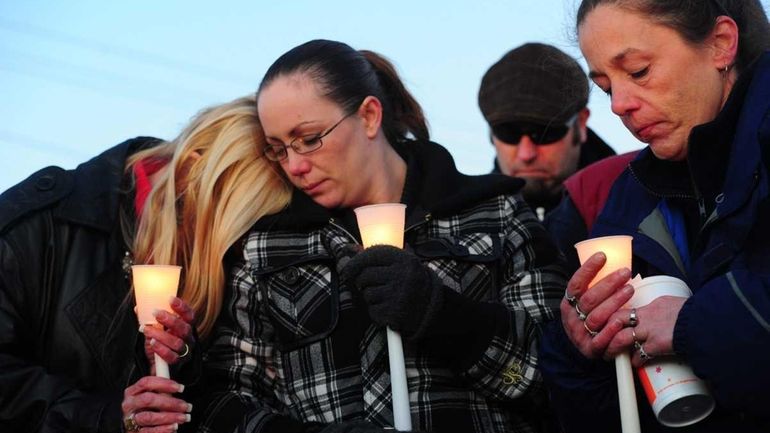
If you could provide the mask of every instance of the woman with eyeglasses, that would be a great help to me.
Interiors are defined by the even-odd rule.
[[[295,187],[290,208],[260,221],[252,229],[244,245],[245,262],[232,274],[232,285],[205,369],[212,401],[200,417],[209,431],[290,432],[380,432],[393,424],[385,326],[398,331],[403,336],[413,429],[424,431],[502,432],[533,431],[542,387],[537,367],[538,324],[553,318],[565,283],[558,252],[537,220],[516,193],[521,181],[502,176],[466,176],[459,173],[446,149],[428,140],[428,129],[421,110],[388,61],[371,51],[358,51],[338,41],[314,40],[289,50],[269,68],[257,93],[258,112],[269,144],[264,153]],[[398,201],[407,205],[404,250],[379,245],[363,251],[353,211],[357,206]]]
[[[689,298],[662,297],[634,311],[623,307],[634,292],[626,283],[632,272],[625,268],[586,288],[606,260],[602,254],[596,253],[571,277],[561,308],[561,322],[547,328],[542,345],[541,366],[566,432],[620,431],[614,367],[609,360],[622,353],[631,353],[634,366],[642,366],[652,358],[675,354],[709,385],[717,407],[706,419],[685,429],[670,429],[657,422],[644,395],[638,398],[643,431],[770,432],[770,373],[770,180],[770,23],[758,0],[583,0],[577,12],[577,35],[594,83],[610,96],[612,109],[635,136],[648,144],[614,181],[603,209],[594,223],[590,236],[633,235],[633,273],[643,276],[668,275],[685,281],[694,294]]]

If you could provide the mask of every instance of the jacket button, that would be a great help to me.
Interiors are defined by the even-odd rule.
[[[40,191],[47,191],[53,189],[56,183],[54,177],[49,175],[45,175],[36,180],[35,188]]]
[[[298,281],[299,277],[299,272],[297,268],[292,266],[288,268],[282,273],[281,278],[285,283],[290,285],[294,284]]]

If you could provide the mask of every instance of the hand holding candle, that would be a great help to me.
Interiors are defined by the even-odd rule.
[[[586,240],[575,245],[582,265],[597,252],[602,252],[606,257],[605,263],[588,285],[589,289],[595,284],[619,269],[625,268],[630,269],[632,264],[632,238],[628,236],[607,236]],[[623,433],[637,433],[641,432],[630,356],[628,352],[615,357],[616,372],[622,429]],[[578,299],[572,299],[569,304],[574,304],[576,314],[584,313],[581,319],[588,334],[595,333],[585,322],[590,311],[581,312]]]
[[[176,295],[179,283],[181,267],[166,265],[135,265],[131,267],[139,325],[153,325],[158,324],[153,314],[157,310],[163,310],[171,312],[169,301],[171,297]],[[156,354],[155,359],[156,376],[170,378],[168,364]]]
[[[365,248],[375,245],[388,245],[403,249],[403,239],[405,219],[405,205],[394,203],[389,204],[378,204],[356,208],[355,211],[363,243]],[[388,328],[387,333],[391,380],[393,413],[394,413],[394,428],[399,431],[408,431],[412,428],[402,340],[399,334]]]

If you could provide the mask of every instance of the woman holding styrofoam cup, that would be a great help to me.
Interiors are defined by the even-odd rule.
[[[683,281],[669,276],[637,277],[630,282],[633,292],[622,280],[631,265],[631,236],[607,236],[580,242],[576,246],[582,266],[570,282],[565,297],[562,320],[571,339],[576,342],[588,339],[587,346],[599,353],[604,348],[603,357],[616,357],[617,375],[621,424],[624,432],[640,432],[633,381],[627,368],[629,349],[633,351],[633,363],[636,367],[642,385],[658,421],[665,426],[680,427],[696,423],[709,415],[714,407],[714,401],[704,383],[668,349],[660,342],[671,341],[672,336],[660,331],[662,322],[657,315],[645,315],[645,308],[659,310],[671,303],[682,304],[692,293]],[[606,313],[611,308],[617,309],[615,313],[607,318]],[[583,330],[575,323],[575,319],[582,323]],[[625,306],[617,305],[625,299]],[[601,299],[597,306],[595,299]],[[650,319],[648,324],[643,318]]]
[[[714,401],[704,381],[697,377],[689,366],[685,365],[680,358],[672,354],[650,355],[644,349],[645,343],[632,326],[631,330],[634,347],[637,351],[646,355],[646,362],[637,371],[639,379],[655,414],[661,424],[671,427],[681,427],[696,423],[709,415],[714,409]],[[667,296],[685,299],[691,296],[692,292],[682,280],[667,276],[654,276],[641,279],[635,278],[632,282],[635,292],[628,304],[638,318],[638,309],[648,305],[659,298]]]
[[[646,340],[651,340],[657,336],[649,331],[652,327],[640,326],[643,308],[664,297],[678,298],[683,303],[692,293],[684,282],[676,278],[665,276],[654,276],[642,279],[638,277],[630,282],[634,289],[632,297],[627,301],[626,305],[607,320],[607,324],[615,323],[624,326],[621,337],[625,337],[630,334],[630,346],[633,351],[633,361],[648,399],[658,420],[666,426],[677,427],[692,424],[705,418],[714,409],[714,402],[705,385],[694,373],[668,350],[655,351],[656,347],[648,344]],[[615,270],[631,266],[631,236],[607,236],[584,241],[575,245],[582,264],[594,258],[594,254],[600,252],[606,257],[605,263],[586,287],[591,287]],[[579,320],[583,321],[583,326],[591,338],[599,336],[588,319],[589,314],[580,309],[580,302],[575,295],[567,295],[569,304],[572,299]],[[615,337],[607,348],[607,355],[622,357],[628,353],[629,343],[625,338]],[[629,381],[628,377],[623,378],[623,366],[617,361],[621,413],[630,402],[635,400],[634,396],[624,395],[623,381]],[[621,414],[624,431],[634,431],[635,427],[628,429],[627,414]],[[612,344],[616,339],[622,342],[620,352],[616,353],[618,343]],[[660,359],[653,360],[653,353],[662,355]],[[670,299],[666,302],[677,302],[677,299]],[[653,321],[653,316],[644,316]],[[633,423],[639,423],[637,418]]]
[[[592,82],[611,97],[611,108],[632,134],[649,145],[610,172],[602,165],[582,171],[560,210],[549,216],[561,227],[584,228],[581,238],[615,235],[633,235],[634,271],[644,276],[666,275],[684,280],[693,293],[691,297],[661,296],[637,310],[625,307],[608,314],[619,302],[624,283],[611,284],[606,277],[584,293],[587,267],[601,266],[601,256],[588,261],[574,278],[568,293],[586,317],[582,330],[575,309],[562,319],[566,326],[545,328],[541,342],[539,363],[564,432],[619,431],[612,367],[605,360],[622,353],[632,353],[634,366],[649,365],[674,352],[708,383],[716,406],[713,413],[695,425],[693,430],[719,432],[770,432],[770,374],[766,374],[770,359],[770,227],[769,186],[770,166],[765,150],[770,147],[770,52],[770,21],[760,0],[665,1],[661,0],[582,0],[576,14],[576,33]],[[650,411],[639,411],[645,433],[667,430]]]

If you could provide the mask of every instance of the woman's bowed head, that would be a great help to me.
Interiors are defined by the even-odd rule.
[[[578,35],[580,47],[588,64],[590,77],[596,85],[611,97],[611,108],[635,137],[648,144],[658,158],[669,160],[683,160],[687,155],[687,141],[692,127],[713,120],[724,105],[738,75],[757,54],[756,44],[767,47],[768,43],[755,37],[761,31],[751,27],[752,21],[746,18],[742,28],[728,13],[715,15],[704,3],[710,3],[713,8],[723,8],[716,0],[700,1],[675,1],[589,0],[583,1],[578,12]],[[761,7],[745,1],[746,15],[762,13]],[[759,11],[752,11],[752,7],[759,7]],[[745,3],[739,0],[732,3]]]
[[[351,208],[367,204],[399,202],[406,171],[406,163],[391,146],[410,135],[427,140],[428,132],[421,108],[404,87],[391,64],[377,54],[369,51],[356,51],[341,42],[314,40],[294,48],[279,58],[266,73],[258,92],[258,110],[268,144],[265,153],[267,158],[278,162],[291,183],[325,208]]]
[[[145,343],[145,353],[153,375],[155,371],[155,355],[176,368],[176,381],[152,375],[144,377],[126,388],[122,405],[125,430],[131,431],[170,432],[191,421],[192,405],[180,394],[185,388],[181,381],[195,382],[201,350],[198,339],[208,339],[222,307],[227,269],[225,255],[259,218],[283,209],[290,201],[290,187],[262,155],[265,144],[255,106],[255,97],[249,96],[201,111],[176,139],[136,153],[128,160],[127,171],[137,172],[136,168],[159,163],[161,167],[150,179],[150,189],[143,203],[136,202],[139,223],[133,238],[134,259],[139,263],[175,263],[181,265],[183,274],[180,296],[170,299],[170,311],[157,310],[153,315],[158,324],[140,327]],[[185,368],[194,374],[184,374]]]
[[[688,157],[688,139],[693,128],[713,120],[723,107],[739,74],[770,42],[753,37],[754,28],[741,29],[733,18],[725,14],[709,18],[709,10],[698,1],[677,1],[585,0],[578,9],[577,28],[580,47],[589,66],[589,74],[594,83],[610,96],[612,110],[638,139],[647,143],[657,159],[677,161]],[[597,283],[594,289],[586,293],[587,285],[601,268],[604,258],[595,254],[572,278],[568,292],[579,297],[578,308],[585,313],[585,321],[575,317],[574,307],[565,301],[561,311],[572,310],[572,314],[563,315],[564,326],[574,344],[586,357],[608,359],[635,347],[634,341],[644,341],[646,353],[673,353],[673,330],[684,299],[664,297],[639,310],[638,317],[647,317],[644,328],[628,327],[629,309],[621,308],[633,294],[633,289],[624,283],[628,280],[629,270],[621,270]],[[764,15],[760,5],[758,13],[746,2],[746,12]],[[633,360],[637,367],[644,362],[636,350]],[[747,36],[746,46],[739,47],[739,38]],[[688,10],[682,10],[683,3],[691,6]]]

